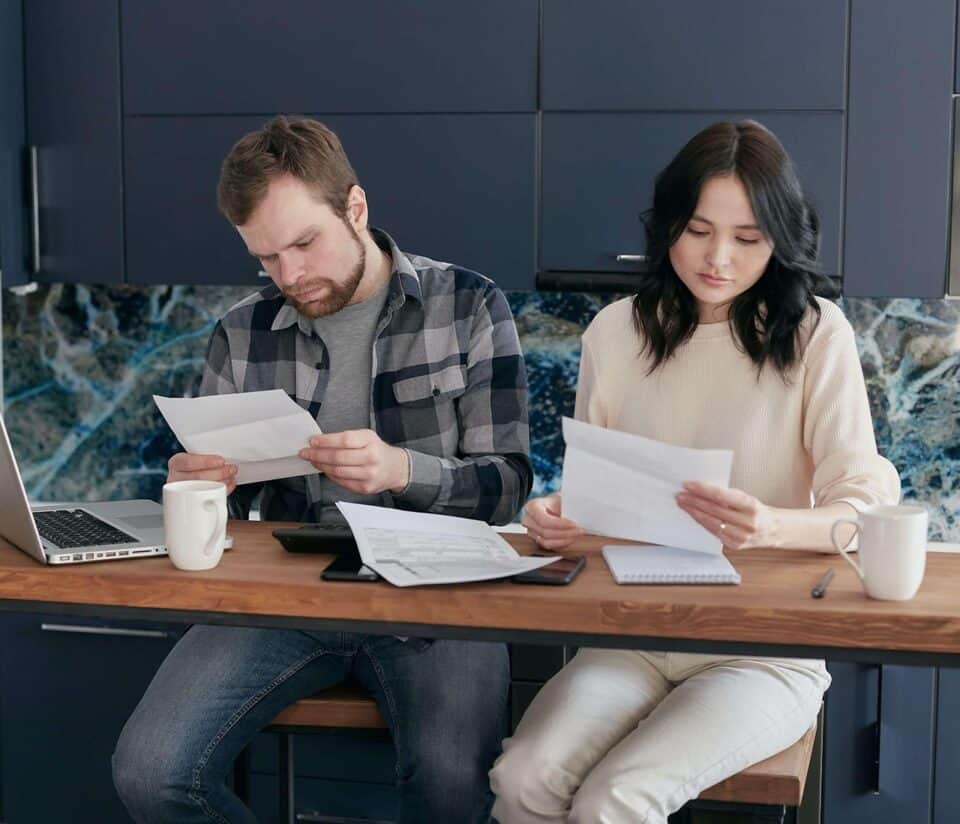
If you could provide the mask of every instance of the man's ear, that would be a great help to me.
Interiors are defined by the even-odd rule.
[[[346,215],[347,219],[356,231],[359,232],[367,229],[369,218],[368,210],[365,192],[360,186],[355,184],[351,188],[348,194],[346,206]]]

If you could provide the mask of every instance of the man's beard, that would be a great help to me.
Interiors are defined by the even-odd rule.
[[[359,255],[357,262],[344,282],[336,283],[326,278],[318,278],[303,284],[298,284],[298,292],[307,293],[319,287],[326,287],[327,293],[323,298],[305,303],[299,301],[290,294],[284,293],[300,314],[312,319],[334,314],[344,308],[354,296],[364,274],[366,255],[364,247],[353,227],[349,227],[353,232]]]

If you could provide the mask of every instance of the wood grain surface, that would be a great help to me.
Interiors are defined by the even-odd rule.
[[[576,581],[566,587],[522,586],[506,581],[448,586],[398,588],[385,583],[324,582],[319,577],[330,556],[290,554],[269,533],[277,524],[232,521],[228,527],[236,542],[216,569],[204,572],[180,572],[164,557],[46,567],[0,540],[0,600],[34,602],[114,606],[208,612],[212,614],[298,617],[343,621],[365,621],[630,636],[960,654],[960,556],[942,553],[928,554],[926,577],[918,595],[907,603],[867,599],[853,570],[837,555],[756,548],[727,554],[744,579],[740,586],[615,585],[600,554],[600,547],[611,540],[587,535],[571,550],[587,554],[589,563]],[[811,599],[810,590],[829,566],[837,572],[824,599]],[[523,554],[534,547],[525,535],[504,536]]]

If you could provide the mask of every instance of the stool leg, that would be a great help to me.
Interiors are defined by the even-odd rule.
[[[756,824],[783,824],[788,809],[782,805],[757,807],[751,820]]]
[[[295,767],[294,742],[290,733],[280,732],[278,736],[278,821],[282,824],[295,824]]]
[[[250,796],[249,778],[250,772],[250,750],[249,746],[243,749],[234,762],[233,775],[233,789],[235,794],[245,803],[249,804]]]

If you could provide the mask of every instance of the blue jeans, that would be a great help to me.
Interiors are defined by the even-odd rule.
[[[452,822],[487,822],[492,801],[487,774],[499,752],[505,732],[509,666],[504,644],[332,633],[197,625],[190,629],[166,658],[122,732],[113,757],[113,781],[129,813],[139,824],[210,822],[247,824],[257,819],[224,782],[237,755],[285,706],[352,676],[373,694],[390,729],[396,751],[401,823]]]

